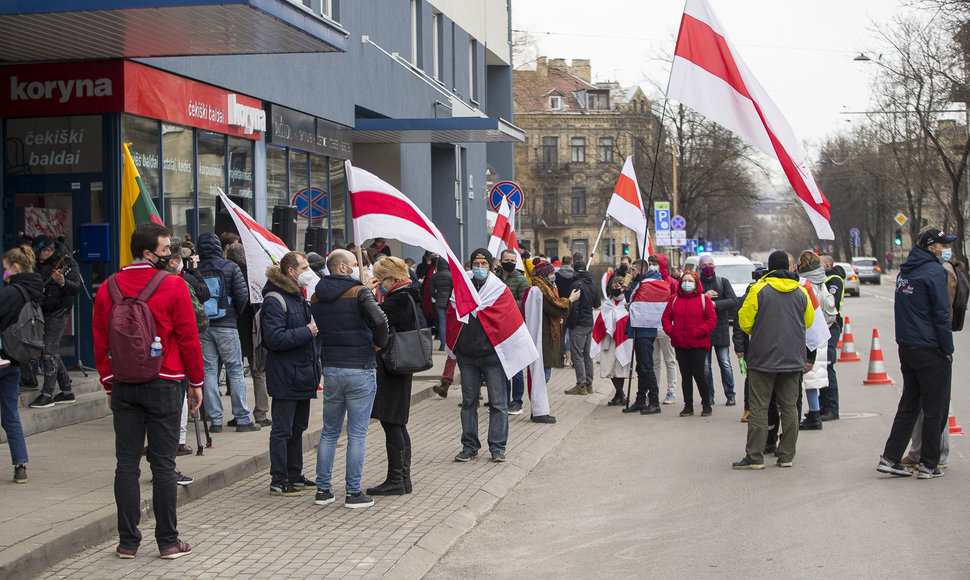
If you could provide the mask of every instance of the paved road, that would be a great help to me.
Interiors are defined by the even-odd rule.
[[[839,364],[843,420],[826,424],[822,432],[801,432],[793,469],[770,467],[762,471],[733,471],[729,464],[743,456],[745,425],[739,422],[740,409],[716,405],[713,417],[678,418],[679,406],[665,406],[662,416],[625,416],[602,405],[531,472],[529,476],[435,566],[426,578],[504,578],[520,575],[541,578],[617,577],[814,578],[922,577],[970,578],[970,556],[966,551],[970,470],[966,438],[954,437],[947,476],[937,480],[895,479],[874,471],[898,401],[899,386],[863,386],[872,328],[878,328],[890,376],[900,381],[892,324],[892,283],[888,281],[881,286],[863,286],[861,298],[848,298],[846,306],[863,363]],[[957,334],[954,405],[964,424],[970,423],[970,398],[964,377],[970,375],[970,335]],[[851,413],[875,414],[850,420]]]

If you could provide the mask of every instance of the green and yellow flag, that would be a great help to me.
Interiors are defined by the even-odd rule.
[[[164,226],[160,216],[135,165],[129,150],[129,143],[123,143],[123,150],[124,157],[121,196],[119,228],[119,266],[123,267],[132,263],[133,259],[130,248],[130,240],[136,225],[151,221]]]

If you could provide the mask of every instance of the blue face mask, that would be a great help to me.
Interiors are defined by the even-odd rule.
[[[481,268],[473,267],[472,272],[474,279],[479,280],[483,280],[487,277],[488,273],[488,268]]]
[[[942,250],[940,258],[939,258],[941,262],[949,262],[952,257],[952,248],[946,248]]]

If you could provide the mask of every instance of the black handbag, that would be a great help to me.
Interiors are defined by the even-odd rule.
[[[411,374],[432,368],[433,364],[432,355],[433,345],[432,332],[430,328],[418,328],[417,330],[393,332],[389,334],[388,344],[380,353],[387,372],[394,374]],[[420,325],[420,319],[415,302],[412,297],[408,296],[414,311],[416,325]]]

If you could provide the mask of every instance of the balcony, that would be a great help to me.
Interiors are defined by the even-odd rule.
[[[568,177],[570,174],[571,167],[569,163],[559,164],[546,164],[541,161],[539,161],[533,164],[532,169],[533,174],[537,176],[554,177]]]

